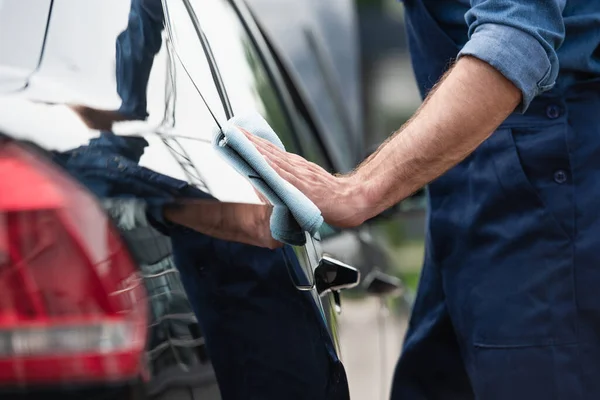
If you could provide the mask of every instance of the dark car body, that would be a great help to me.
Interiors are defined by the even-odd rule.
[[[319,132],[320,124],[297,93],[301,92],[265,39],[250,10],[241,1],[213,0],[163,0],[165,23],[162,46],[154,59],[147,92],[149,118],[115,124],[113,133],[124,136],[143,136],[148,143],[139,162],[140,166],[188,183],[225,202],[260,205],[260,200],[250,184],[213,151],[211,143],[213,129],[234,115],[257,110],[271,124],[289,151],[300,154],[331,170],[340,169]],[[89,128],[71,106],[75,104],[102,109],[119,108],[115,79],[115,40],[127,25],[130,3],[122,0],[88,0],[81,2],[66,0],[42,0],[33,8],[21,0],[2,0],[0,4],[0,37],[14,40],[0,39],[0,132],[15,140],[33,144],[43,151],[66,151],[84,145],[100,133]],[[200,330],[173,263],[168,240],[152,226],[127,223],[131,210],[117,202],[103,202],[106,211],[112,218],[142,272],[151,307],[147,360],[151,378],[142,390],[152,398],[178,398],[217,399],[219,394]],[[310,291],[320,317],[337,348],[336,309],[340,289],[355,286],[358,281],[358,272],[324,255],[318,236],[293,249],[310,285],[297,284],[299,290]],[[86,388],[68,387],[70,382],[62,382],[61,387],[40,389],[37,393],[43,397],[51,393],[77,398],[114,397],[113,388],[101,387]],[[323,277],[340,269],[350,274],[331,280]],[[138,391],[126,391],[127,396],[138,396]]]

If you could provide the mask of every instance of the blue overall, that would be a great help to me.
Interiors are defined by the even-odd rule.
[[[162,218],[162,207],[177,199],[214,198],[184,182],[140,166],[138,162],[148,144],[142,137],[120,137],[104,131],[98,138],[91,139],[88,144],[67,152],[55,154],[55,161],[100,198],[132,198],[144,200],[148,207],[148,218],[157,229],[171,238],[173,257],[187,295],[200,325],[217,378],[223,400],[260,400],[279,399],[302,400],[349,400],[348,387],[344,368],[337,356],[321,314],[309,293],[298,291],[292,282],[286,264],[290,264],[297,272],[302,271],[292,247],[273,250],[213,238],[187,228],[166,222]]]
[[[429,204],[424,267],[402,354],[396,368],[391,398],[395,400],[463,400],[470,399],[493,400],[600,400],[600,172],[600,79],[592,77],[584,83],[555,88],[535,98],[525,113],[511,115],[487,141],[463,162],[429,185]],[[460,49],[441,28],[420,0],[405,0],[408,36],[415,73],[423,96],[440,77]]]

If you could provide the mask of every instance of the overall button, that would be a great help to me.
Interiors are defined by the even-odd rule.
[[[562,184],[566,182],[567,180],[567,175],[566,171],[562,170],[556,170],[554,174],[554,181],[559,184]]]
[[[547,117],[551,119],[555,119],[561,116],[561,108],[557,105],[553,105],[555,104],[547,106],[546,111]]]

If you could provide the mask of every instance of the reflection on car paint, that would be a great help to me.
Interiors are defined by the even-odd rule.
[[[73,177],[97,196],[118,227],[140,267],[151,302],[150,347],[147,354],[153,379],[165,375],[188,376],[191,383],[198,377],[195,367],[208,364],[203,335],[183,288],[199,277],[196,270],[185,283],[181,278],[168,221],[164,221],[164,206],[182,198],[193,197],[251,204],[260,203],[252,187],[213,151],[209,143],[214,126],[226,114],[209,65],[204,57],[190,57],[200,46],[190,17],[180,13],[174,33],[162,30],[162,6],[159,1],[132,0],[131,7],[144,18],[137,20],[128,3],[121,0],[90,0],[84,4],[55,1],[47,34],[46,51],[27,88],[19,93],[1,92],[0,129],[20,139],[39,144]],[[258,349],[269,355],[268,346],[293,339],[300,350],[309,341],[313,350],[317,343],[327,348],[329,341],[322,321],[329,320],[314,289],[309,293],[295,292],[287,272],[310,281],[318,259],[317,249],[305,247],[294,250],[306,253],[300,261],[288,249],[269,250],[220,241],[217,247],[213,246],[205,264],[214,264],[230,269],[231,288],[224,284],[218,290],[233,290],[236,276],[240,276],[240,286],[253,273],[258,296],[246,299],[258,309],[269,306],[262,297],[273,296],[272,303],[289,310],[276,323],[303,317],[302,325],[312,336],[295,339],[283,337],[267,342],[258,335],[248,340],[269,345]],[[234,22],[236,35],[227,38],[208,37],[220,46],[213,46],[233,112],[258,109],[276,129],[290,150],[294,150],[294,136],[284,111],[254,48],[226,2],[212,2],[198,13],[201,23],[208,24],[211,18]],[[298,372],[281,354],[268,368],[289,369],[287,376],[310,373],[304,368]],[[329,364],[318,363],[310,370],[315,379],[328,381]],[[232,52],[240,61],[237,69],[224,58],[225,45],[236,42]],[[213,239],[192,232],[200,248]],[[167,1],[171,15],[184,4],[179,1]],[[311,359],[305,353],[300,360],[290,353],[296,362],[310,365]],[[228,249],[247,256],[236,260],[230,258]],[[231,390],[238,390],[232,377],[224,377]],[[249,354],[240,354],[237,363],[247,362]],[[319,316],[319,324],[313,327],[312,311]],[[148,24],[153,30],[139,30],[139,23]],[[151,41],[139,36],[140,32],[150,32]],[[277,273],[285,268],[284,257],[288,260],[286,275]],[[191,232],[177,227],[178,234],[187,235]],[[334,351],[329,349],[335,365],[338,361]],[[244,328],[231,331],[244,334]],[[338,390],[334,385],[327,390]]]

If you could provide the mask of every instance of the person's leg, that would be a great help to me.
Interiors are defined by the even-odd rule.
[[[391,400],[466,400],[474,398],[468,377],[466,373],[453,326],[448,314],[441,273],[433,255],[433,245],[428,234],[427,248],[424,267],[421,275],[417,297],[412,312],[401,356],[395,370],[391,395]]]

